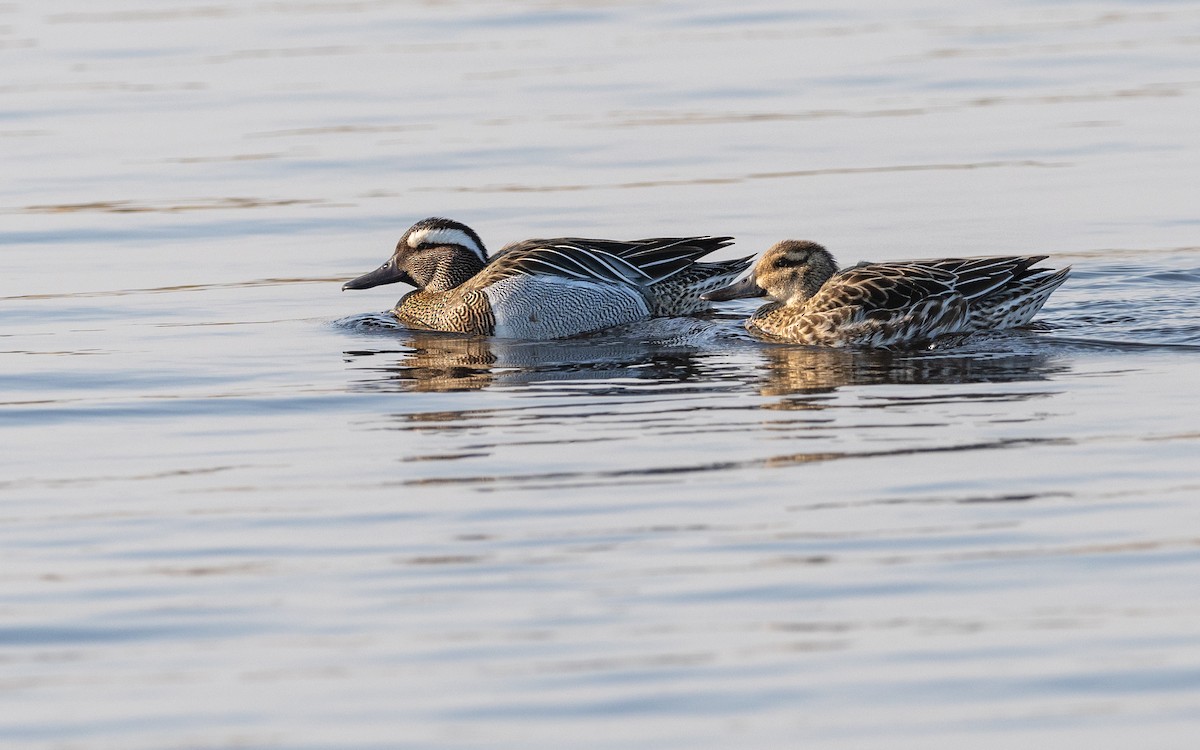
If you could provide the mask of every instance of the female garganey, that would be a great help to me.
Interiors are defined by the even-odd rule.
[[[746,323],[748,330],[770,340],[818,345],[884,347],[927,343],[940,335],[1002,329],[1026,325],[1067,277],[1070,269],[1032,268],[1048,256],[1026,256],[864,263],[839,271],[832,255],[822,246],[811,241],[784,240],[767,250],[744,280],[703,296],[709,300],[727,300],[742,297],[766,296],[774,301],[759,308]]]

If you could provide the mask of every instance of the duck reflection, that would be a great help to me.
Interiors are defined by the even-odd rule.
[[[428,331],[398,329],[395,333],[401,348],[368,349],[345,352],[348,363],[370,375],[352,384],[356,390],[385,391],[444,392],[480,390],[496,385],[564,381],[605,381],[610,390],[620,388],[613,382],[631,378],[652,380],[656,382],[681,382],[705,379],[704,368],[697,360],[698,351],[611,336],[547,342],[509,341],[484,337]]]
[[[430,332],[413,332],[400,338],[401,349],[371,349],[345,352],[349,361],[357,364],[368,357],[372,362],[361,368],[372,375],[355,383],[356,389],[366,390],[430,392],[445,392],[479,390],[489,386],[496,380],[492,369],[498,358],[492,351],[489,342],[485,337],[447,335]]]
[[[765,344],[730,334],[715,323],[688,320],[669,330],[640,329],[567,340],[530,342],[391,327],[386,331],[388,347],[346,351],[348,364],[365,376],[350,384],[355,390],[430,392],[474,391],[500,385],[574,381],[602,382],[605,394],[644,389],[648,381],[659,388],[673,384],[697,384],[726,389],[730,386],[768,396],[828,393],[845,386],[887,384],[951,384],[1040,380],[1066,368],[1049,356],[1010,338],[994,342],[983,339],[968,345],[920,351],[863,350]]]
[[[1042,380],[1067,368],[1055,364],[1052,358],[1042,353],[989,346],[982,340],[971,347],[950,347],[944,350],[909,351],[836,349],[788,345],[766,346],[762,353],[765,361],[759,389],[762,396],[827,393],[849,385],[917,384],[956,384]]]

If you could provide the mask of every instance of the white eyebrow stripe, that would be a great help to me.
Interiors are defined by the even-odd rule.
[[[426,244],[437,245],[446,245],[450,244],[462,246],[474,252],[480,260],[486,262],[483,251],[469,234],[459,229],[451,228],[422,228],[408,237],[408,245],[413,248]]]

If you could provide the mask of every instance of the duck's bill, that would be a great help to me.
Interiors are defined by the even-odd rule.
[[[702,299],[710,301],[724,301],[741,298],[765,296],[766,291],[757,284],[753,276],[751,275],[731,285],[708,292],[701,295]]]
[[[346,290],[371,288],[376,286],[400,282],[412,284],[412,280],[407,273],[398,268],[394,261],[390,260],[378,268],[345,283],[341,289]]]

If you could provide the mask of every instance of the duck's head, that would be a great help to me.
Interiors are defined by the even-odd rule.
[[[398,242],[392,256],[380,267],[345,283],[341,289],[365,289],[385,284],[402,282],[430,291],[445,291],[458,286],[479,272],[487,262],[486,250],[478,235],[464,224],[446,218],[432,217],[418,222],[408,229]]]
[[[814,242],[803,240],[784,240],[769,248],[758,261],[748,276],[729,286],[704,294],[704,298],[713,301],[721,301],[739,298],[765,296],[784,304],[802,301],[812,296],[838,270],[834,258],[824,247]]]

